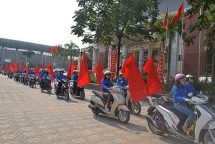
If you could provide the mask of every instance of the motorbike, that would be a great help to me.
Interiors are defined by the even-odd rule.
[[[33,86],[36,87],[36,75],[34,74],[30,74],[29,77],[29,87],[33,88]]]
[[[138,115],[140,114],[141,110],[141,106],[139,102],[138,102],[134,104],[131,97],[130,91],[128,90],[128,86],[126,86],[121,88],[126,89],[127,89],[127,95],[125,99],[126,106],[130,109],[128,110],[131,110],[133,114]]]
[[[127,123],[130,119],[130,115],[129,111],[130,111],[126,105],[125,104],[125,99],[123,95],[118,91],[119,87],[115,86],[111,88],[110,91],[113,96],[114,100],[110,105],[111,105],[111,107],[110,111],[107,111],[105,108],[106,102],[107,104],[107,99],[102,96],[102,92],[97,92],[99,91],[92,90],[91,95],[91,100],[89,105],[88,106],[92,111],[95,115],[101,114],[105,114],[112,117],[118,117],[119,120],[123,123]]]
[[[50,94],[52,90],[51,81],[50,75],[47,75],[45,78],[45,79],[44,83],[40,85],[41,91],[42,93],[43,91],[44,90],[48,90],[46,91]]]
[[[56,97],[59,98],[59,96],[63,96],[66,101],[69,99],[69,90],[68,83],[66,79],[61,79],[63,80],[56,81],[54,82],[55,90],[54,90],[56,95],[58,96]],[[57,95],[58,84],[60,81],[62,84],[62,86],[61,86],[59,94]]]
[[[73,88],[75,81],[71,80],[69,84],[69,88],[70,94],[73,96],[71,97],[77,98],[84,99],[85,97],[84,87],[80,88],[77,83],[77,86],[75,94],[74,91],[74,86]]]
[[[187,133],[184,133],[182,127],[184,124],[188,116],[180,112],[176,109],[175,110],[174,104],[171,98],[164,96],[159,97],[161,98],[156,98],[149,96],[148,99],[151,105],[148,110],[148,114],[146,118],[147,122],[148,122],[148,126],[152,133],[159,135],[162,135],[166,133],[175,135],[197,143],[203,142],[204,144],[211,143],[215,143],[215,136],[214,138],[215,130],[215,111],[214,107],[210,104],[208,102],[208,97],[204,95],[199,95],[197,96],[193,96],[189,104],[195,108],[197,114],[196,121],[195,121],[190,125],[188,127]]]

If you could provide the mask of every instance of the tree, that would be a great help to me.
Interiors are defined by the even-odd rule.
[[[33,55],[36,53],[31,50],[28,51],[26,51],[22,53],[24,55],[30,59],[32,56]]]
[[[69,42],[71,43],[66,43],[64,46],[64,50],[65,54],[68,58],[69,55],[71,59],[73,56],[78,56],[78,54],[80,50],[78,46],[74,43],[71,41]]]
[[[212,82],[215,83],[215,34],[214,36],[215,30],[215,1],[209,0],[201,0],[195,1],[191,0],[187,0],[187,2],[190,6],[191,4],[191,9],[188,10],[187,15],[195,14],[200,12],[201,10],[201,15],[198,16],[197,20],[194,24],[190,25],[188,29],[188,33],[186,33],[185,41],[188,46],[192,43],[192,44],[194,43],[193,40],[197,37],[194,35],[192,35],[192,32],[196,31],[200,31],[204,30],[205,32],[204,41],[205,45],[211,44],[213,48],[212,53],[213,51],[212,66]]]
[[[75,12],[74,20],[77,24],[71,27],[72,33],[79,37],[83,37],[82,42],[91,44],[93,43],[98,44],[102,43],[106,46],[110,46],[117,47],[118,51],[117,74],[119,70],[120,50],[123,40],[126,40],[138,42],[143,42],[143,39],[147,39],[151,40],[152,38],[149,33],[150,24],[151,26],[155,22],[158,14],[158,4],[157,0],[149,0],[151,1],[145,0],[77,0],[80,9]]]
[[[180,20],[170,25],[170,23],[168,26],[167,37],[169,40],[168,46],[166,50],[167,52],[167,81],[169,81],[170,71],[171,54],[171,51],[173,42],[175,42],[176,33],[178,33],[181,37],[182,33],[182,25],[181,25],[182,23],[181,18]],[[161,38],[161,42],[165,41],[166,39],[166,29],[164,29],[163,24],[164,15],[161,15],[161,19],[157,20],[154,24],[153,28],[155,32],[159,34]],[[168,20],[170,21],[173,17],[175,15],[169,15]]]

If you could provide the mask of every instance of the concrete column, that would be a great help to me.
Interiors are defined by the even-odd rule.
[[[41,63],[43,63],[43,53],[44,52],[40,51],[41,55]]]
[[[2,48],[2,60],[1,64],[4,65],[4,61],[5,57],[4,54],[5,48],[1,46]]]
[[[19,58],[18,60],[18,49],[16,49],[16,60],[18,63]]]
[[[148,59],[149,59],[152,53],[151,46],[151,42],[149,42],[148,45]]]
[[[139,53],[139,68],[141,75],[143,71],[142,72],[142,68],[144,63],[144,48],[140,48]]]
[[[109,48],[108,55],[108,69],[110,69],[110,63],[111,51],[111,47],[112,49],[111,45]]]
[[[93,70],[95,66],[98,61],[98,56],[97,58],[98,54],[98,53],[97,49],[93,49],[93,53],[92,66],[92,70]]]
[[[128,47],[125,43],[123,46],[122,53],[122,64],[125,62],[128,56]]]

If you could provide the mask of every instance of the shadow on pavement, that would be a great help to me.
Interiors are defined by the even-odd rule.
[[[160,140],[164,142],[173,144],[174,143],[177,141],[180,141],[180,143],[187,144],[193,144],[195,143],[184,139],[180,137],[177,137],[173,135],[164,135],[158,139],[160,139]]]
[[[72,99],[70,98],[66,101],[63,96],[61,98],[61,95],[58,99],[57,97],[57,100],[63,100],[67,103],[77,103],[77,101],[70,100]]]
[[[148,132],[147,128],[144,126],[136,124],[130,123],[129,122],[126,124],[121,123],[117,118],[110,117],[106,115],[101,115],[101,114],[97,116],[95,115],[94,114],[94,119],[99,120],[97,121],[102,122],[108,125],[113,126],[122,130],[128,131],[129,132],[133,132],[137,134],[139,134],[141,132]]]

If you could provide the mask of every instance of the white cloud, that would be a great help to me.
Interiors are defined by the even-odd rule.
[[[81,38],[77,38],[77,36],[71,34],[71,26],[75,24],[72,18],[74,14],[74,11],[78,9],[78,3],[74,0],[0,0],[0,37],[5,38],[37,43],[49,45],[53,45],[69,43],[71,39],[75,43],[81,48],[88,45],[82,45]]]

